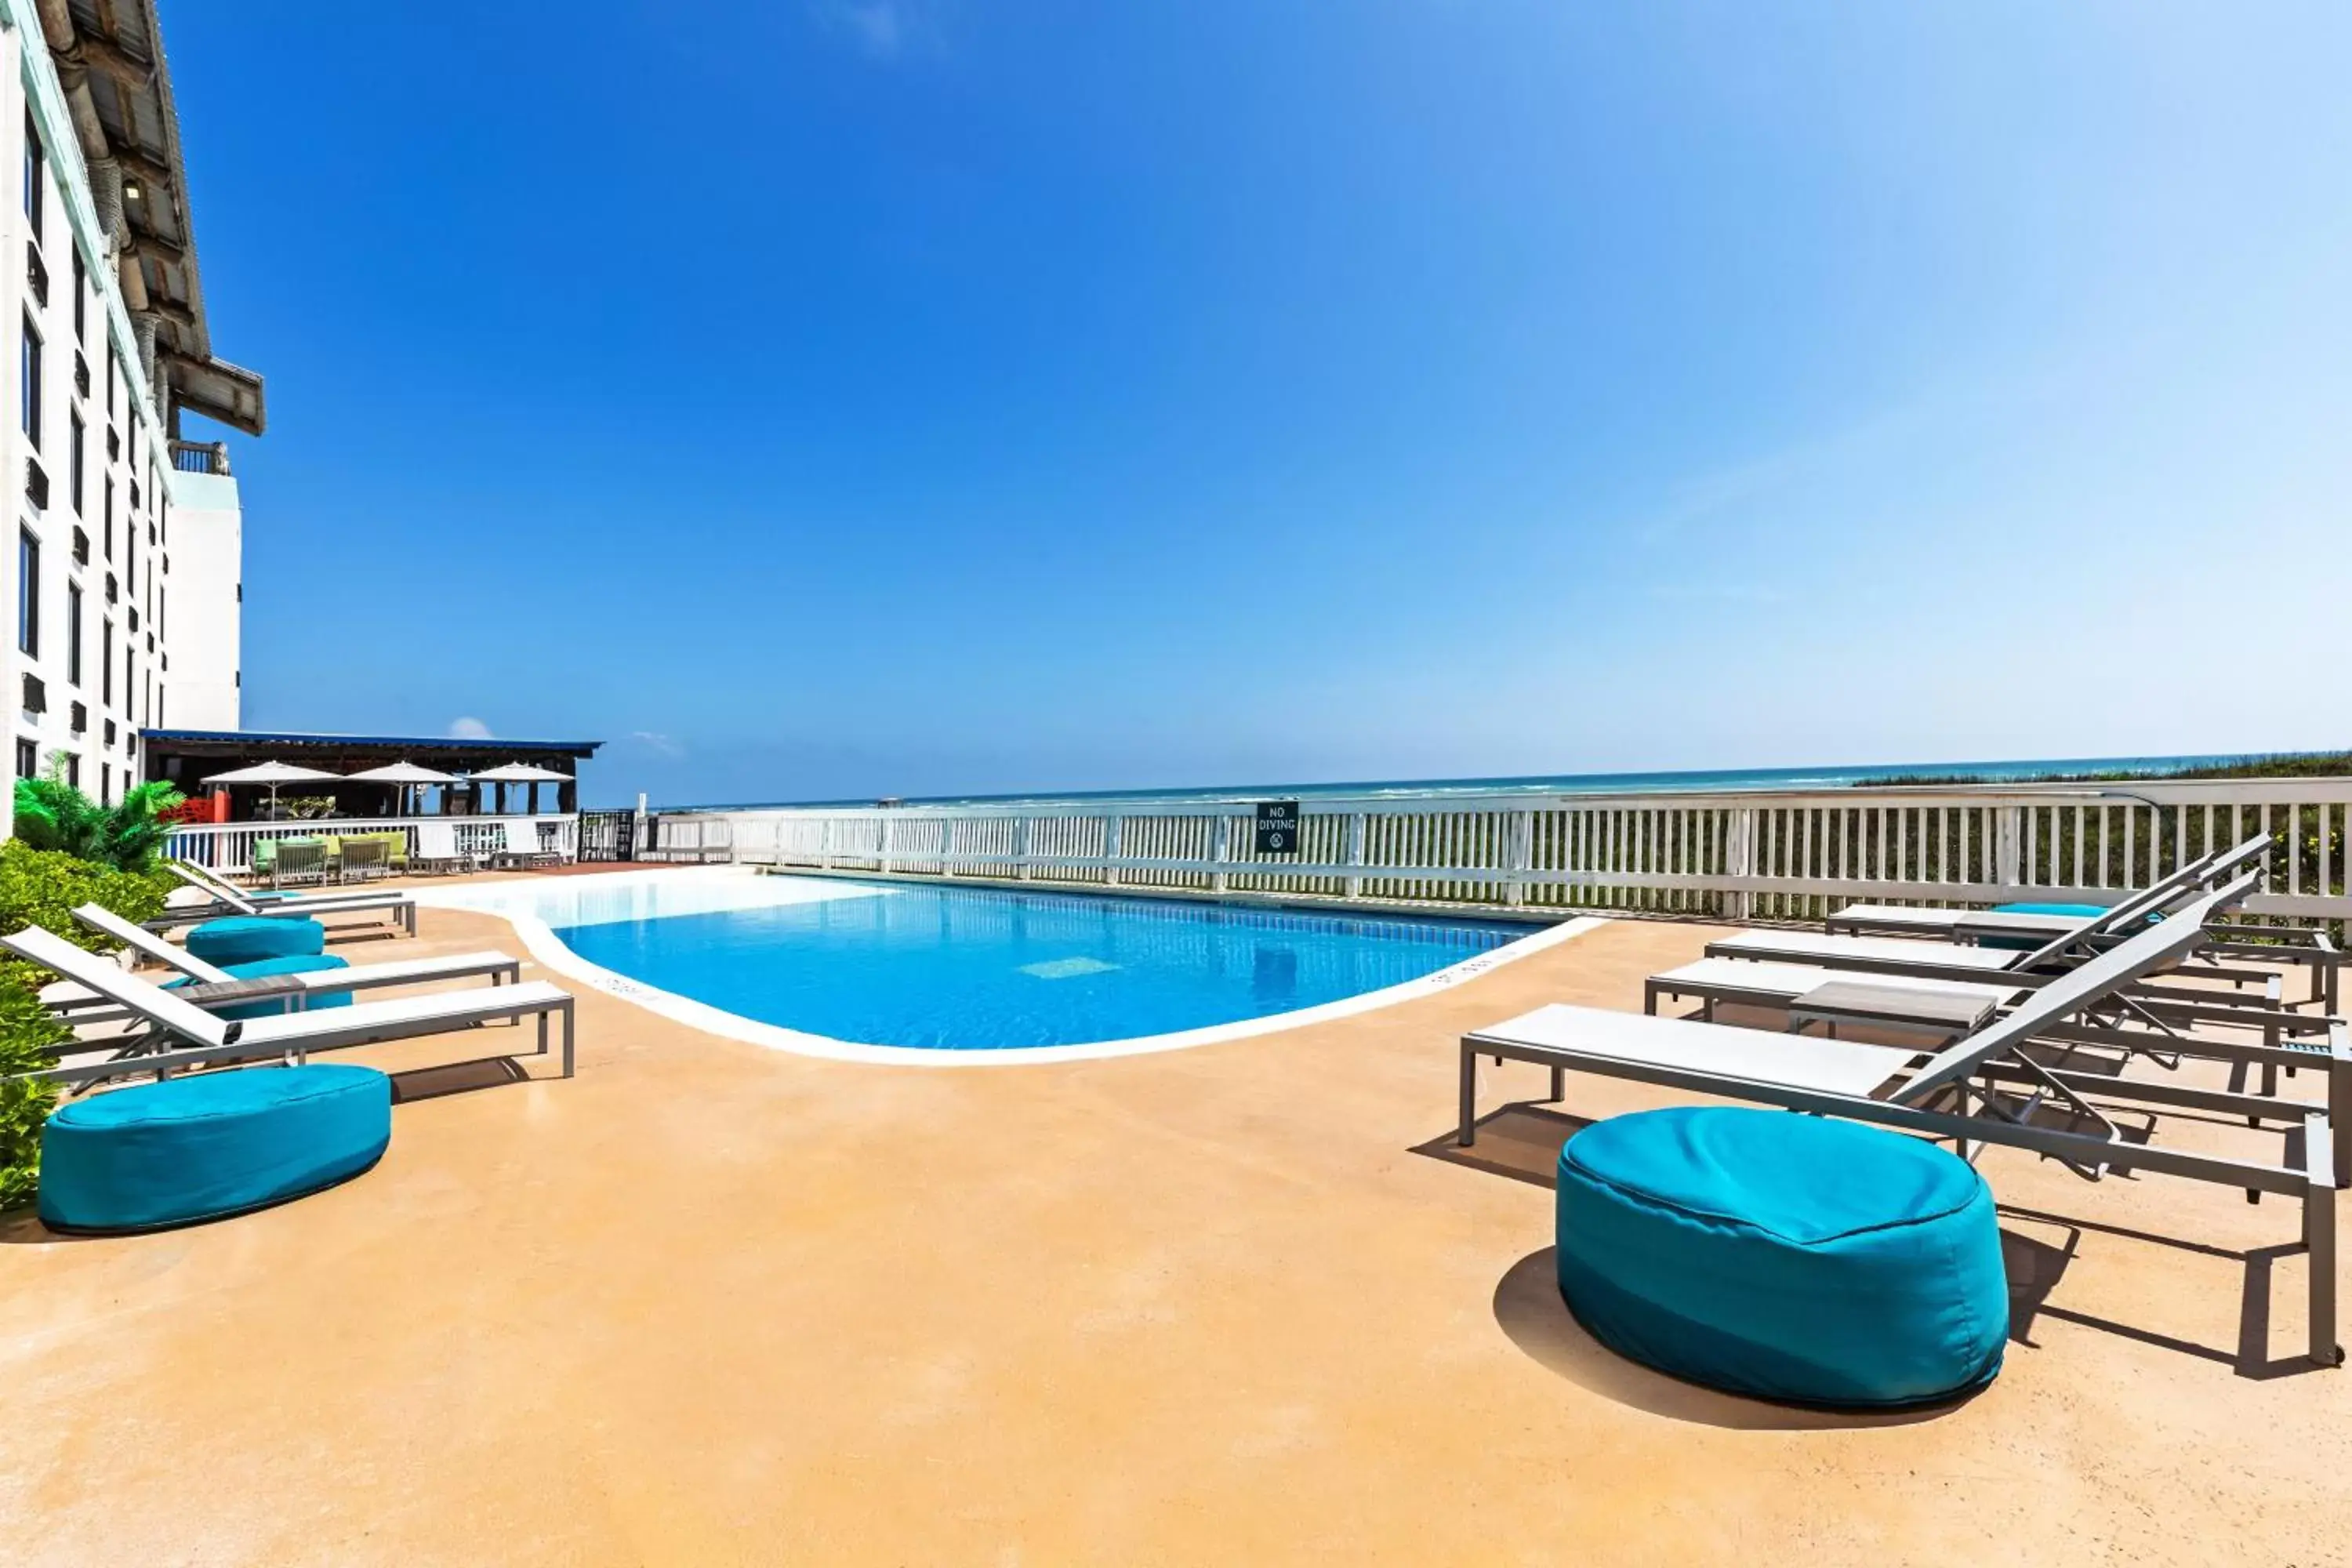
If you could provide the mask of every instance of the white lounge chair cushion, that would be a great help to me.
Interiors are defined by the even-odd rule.
[[[291,982],[303,992],[332,992],[348,989],[425,982],[463,974],[478,973],[493,967],[519,963],[510,955],[492,949],[456,954],[401,960],[330,970],[303,972],[277,978]]]
[[[1904,1074],[1921,1053],[1906,1049],[1554,1004],[1476,1032],[1481,1037],[1636,1063],[1680,1068],[1732,1079],[1862,1097]]]
[[[1651,977],[1653,984],[1664,991],[1676,992],[1676,982],[1690,988],[1682,994],[1739,994],[1765,1005],[1783,1005],[1824,984],[1855,979],[1853,972],[1765,961],[1707,957]],[[1868,976],[1871,986],[1939,995],[1966,996],[2006,1006],[2022,994],[2021,988],[1978,984],[1924,977],[1889,974]]]
[[[354,1005],[328,1011],[281,1014],[246,1021],[237,1042],[240,1046],[294,1048],[310,1037],[362,1036],[382,1030],[404,1034],[427,1032],[435,1025],[458,1026],[481,1014],[530,1012],[569,1000],[568,994],[551,984],[534,983],[425,994]]]
[[[1883,963],[1897,967],[1922,964],[1994,971],[2007,969],[2027,955],[2024,952],[1892,937],[1836,936],[1794,931],[1750,930],[1707,944],[1720,955],[1801,962],[1811,956],[1857,963]]]

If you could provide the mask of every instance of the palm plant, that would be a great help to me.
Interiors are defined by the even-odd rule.
[[[86,861],[131,872],[152,869],[171,826],[161,815],[182,802],[181,793],[168,782],[155,781],[133,786],[111,807],[94,801],[65,778],[61,762],[41,779],[17,779],[15,788],[16,836],[33,848],[63,851]]]

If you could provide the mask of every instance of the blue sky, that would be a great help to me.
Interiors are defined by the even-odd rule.
[[[2352,97],[2340,89],[2352,11],[2338,5],[1659,4],[820,0],[702,15],[653,3],[416,8],[165,4],[215,350],[268,377],[271,430],[234,451],[246,500],[247,726],[606,738],[590,793],[672,801],[2341,746],[2352,623]]]

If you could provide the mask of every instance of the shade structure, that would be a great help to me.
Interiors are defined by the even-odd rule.
[[[353,781],[384,783],[400,786],[401,806],[405,811],[419,804],[419,797],[414,797],[412,791],[420,786],[438,784],[445,785],[460,782],[457,775],[403,761],[361,771],[345,776]]]
[[[342,776],[330,772],[272,761],[263,763],[210,776],[202,782],[209,785],[247,784],[266,785],[270,792],[271,817],[276,819],[278,791],[281,784],[338,780]]]

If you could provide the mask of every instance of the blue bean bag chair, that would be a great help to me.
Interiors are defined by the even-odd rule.
[[[313,919],[237,916],[202,922],[189,932],[185,944],[189,952],[219,966],[290,956],[317,955],[324,952],[326,931],[322,924]]]
[[[65,1233],[112,1233],[168,1227],[243,1213],[322,1189],[367,1170],[382,1156],[390,1137],[390,1079],[380,1071],[350,1064],[207,1071],[72,1100],[54,1111],[45,1124],[37,1205],[43,1224]]]
[[[2000,1372],[2009,1325],[2008,1298],[1993,1198],[1975,1169],[1942,1147],[1874,1128],[1780,1111],[1684,1107],[1615,1117],[1578,1132],[1562,1149],[1557,1173],[1558,1280],[1570,1310],[1601,1343],[1632,1359],[1691,1382],[1772,1401],[1841,1408],[1888,1408],[1945,1401],[1984,1386]]]
[[[1993,912],[2000,913],[2063,916],[2095,919],[2108,912],[2105,906],[2084,904],[2022,902],[1993,905]]]
[[[339,955],[323,953],[292,955],[220,966],[233,978],[241,979],[335,970],[349,967],[347,960]],[[272,1016],[294,1010],[297,998],[290,996],[212,1008],[223,1019],[236,1020]],[[352,993],[344,991],[310,994],[304,1002],[308,1011],[351,1005]],[[184,977],[163,983],[166,989],[175,989],[194,983]]]

